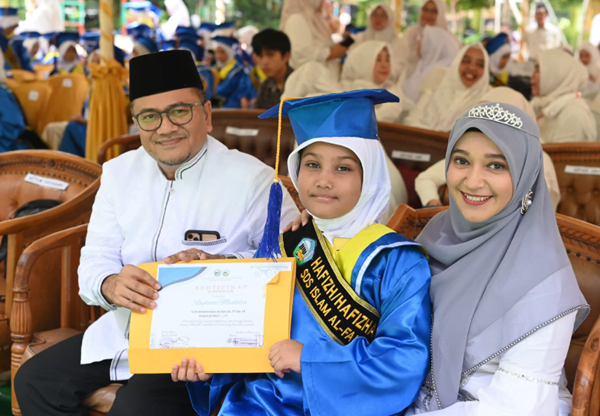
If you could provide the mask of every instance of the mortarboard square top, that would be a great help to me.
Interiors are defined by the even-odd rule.
[[[278,117],[280,105],[282,105],[282,117],[289,117],[298,145],[315,138],[332,137],[355,137],[378,140],[378,129],[374,106],[375,104],[399,102],[399,98],[386,90],[380,89],[359,90],[286,101],[268,110],[258,117],[262,119]]]
[[[231,48],[232,48],[237,44],[240,42],[235,38],[233,37],[217,36],[213,38],[212,39],[218,44],[222,44]]]
[[[63,43],[67,41],[71,41],[77,43],[79,42],[79,37],[80,37],[78,32],[61,32],[57,34],[55,40],[57,48],[58,47]]]

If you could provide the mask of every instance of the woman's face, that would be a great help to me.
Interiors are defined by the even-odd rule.
[[[503,55],[499,62],[499,67],[500,69],[504,69],[510,58],[510,53],[506,53],[508,54]]]
[[[76,48],[74,46],[70,46],[65,53],[63,57],[63,60],[67,62],[72,62],[78,59],[78,56]]]
[[[379,53],[376,60],[373,70],[373,79],[375,84],[379,85],[384,83],[388,78],[390,74],[391,70],[390,56],[387,48],[383,48]]]
[[[387,27],[388,23],[388,17],[386,11],[382,7],[378,7],[370,14],[370,25],[374,30],[379,31],[383,30]]]
[[[424,4],[421,10],[420,20],[420,24],[423,26],[429,25],[434,26],[436,22],[438,14],[438,10],[437,7],[433,1],[429,1]]]
[[[473,223],[484,222],[502,211],[512,198],[513,192],[513,183],[507,160],[495,143],[481,132],[477,131],[468,131],[457,142],[451,155],[447,171],[447,182],[449,191],[461,212],[466,220]]]
[[[459,66],[459,75],[462,82],[466,88],[468,88],[475,84],[483,75],[485,66],[485,59],[482,51],[479,48],[473,47],[468,49],[466,53],[465,53]]]
[[[592,58],[590,53],[586,50],[581,50],[579,54],[579,58],[582,64],[586,66],[590,64]]]
[[[222,47],[218,46],[216,49],[215,53],[215,57],[218,62],[222,64],[224,64],[228,62],[228,59],[229,57],[227,53]]]

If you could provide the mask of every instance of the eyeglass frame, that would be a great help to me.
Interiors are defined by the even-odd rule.
[[[136,121],[138,127],[142,130],[146,132],[152,132],[158,130],[162,126],[163,118],[163,114],[165,114],[170,122],[174,125],[180,126],[185,125],[191,122],[193,118],[193,108],[201,104],[203,113],[205,110],[203,106],[208,100],[204,100],[204,101],[196,103],[180,103],[174,104],[164,111],[149,110],[145,110],[137,114],[133,114],[133,117]],[[167,113],[178,106],[189,106],[192,115],[188,121],[184,123],[180,124],[173,122]],[[138,117],[145,113],[157,113],[160,118],[159,125],[155,129],[149,130],[142,128],[140,123]]]

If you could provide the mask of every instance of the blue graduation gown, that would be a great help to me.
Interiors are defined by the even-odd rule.
[[[397,246],[410,241],[399,234],[394,233],[385,235],[374,242],[361,254],[352,272],[351,286],[355,288],[358,271],[376,250],[382,249],[368,265],[360,285],[360,296],[376,308],[381,315],[375,339],[371,344],[363,337],[356,338],[345,347],[332,340],[313,316],[297,288],[294,296],[291,338],[303,344],[301,359],[301,373],[290,372],[281,379],[274,374],[217,374],[207,382],[187,383],[193,407],[201,415],[207,415],[224,399],[219,415],[310,415],[314,416],[351,415],[364,416],[401,414],[415,399],[428,370],[431,321],[431,309],[429,295],[430,271],[426,256],[415,246]]]
[[[249,75],[243,65],[236,61],[234,66],[228,73],[225,78],[226,79],[221,80],[216,89],[216,96],[221,97],[225,99],[222,106],[224,108],[241,108],[241,99],[245,97],[249,101],[255,98],[257,92],[253,86]]]
[[[59,149],[61,151],[76,155],[81,157],[85,157],[86,142],[87,128],[87,124],[76,122],[69,122],[65,130]]]
[[[5,84],[0,83],[0,153],[13,150],[26,149],[30,147],[24,142],[17,141],[25,129],[26,125],[25,118],[20,106],[16,98]]]
[[[212,94],[214,86],[214,76],[209,66],[202,64],[197,65],[197,69],[202,79],[206,81],[206,91],[205,89],[206,96],[209,101],[212,99]]]
[[[9,37],[0,34],[0,47],[3,51],[5,64],[4,67],[6,70],[15,69],[21,69],[31,71],[33,71],[29,54],[23,43],[24,39],[20,36],[16,35]]]

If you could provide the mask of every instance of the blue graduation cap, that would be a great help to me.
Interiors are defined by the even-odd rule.
[[[149,38],[153,38],[153,31],[151,27],[145,24],[137,22],[132,22],[126,26],[127,34],[132,36],[135,38],[139,36],[143,36]]]
[[[211,38],[218,44],[222,44],[227,46],[231,48],[234,48],[236,44],[240,43],[239,42],[236,38],[232,37],[218,36]]]
[[[357,34],[362,32],[366,30],[366,27],[359,27],[352,24],[350,24],[346,26],[346,31],[348,31],[352,34]]]
[[[142,36],[140,36],[135,39],[135,42],[140,44],[144,46],[150,53],[154,53],[158,52],[158,47],[156,43],[152,39]]]
[[[81,36],[80,41],[81,45],[85,48],[88,53],[92,52],[94,50],[99,48],[100,40],[100,36],[101,36],[100,32],[86,32]]]
[[[54,39],[55,39],[55,41],[56,47],[60,47],[61,44],[67,41],[72,41],[76,43],[78,43],[79,39],[79,34],[76,32],[59,32]]]
[[[198,30],[201,31],[206,31],[213,32],[217,27],[217,25],[213,23],[203,22],[202,22]]]
[[[375,90],[361,90],[324,95],[301,99],[285,101],[268,110],[258,117],[262,119],[278,117],[280,106],[282,106],[282,117],[289,117],[296,139],[299,145],[310,139],[322,137],[357,137],[378,140],[378,129],[374,105],[384,103],[400,101],[398,97],[384,89]]]
[[[131,1],[124,4],[125,7],[131,10],[142,11],[151,9],[152,3],[149,1]]]
[[[113,49],[114,59],[124,67],[125,65],[125,59],[126,55],[125,51],[113,45]]]
[[[202,60],[204,53],[204,48],[197,44],[197,39],[189,37],[182,37],[179,42],[178,49],[186,49],[190,50],[193,54],[196,61]]]
[[[0,28],[5,29],[19,24],[20,19],[18,14],[19,10],[18,8],[10,7],[2,7],[0,10]]]
[[[26,39],[38,38],[42,36],[39,32],[31,31],[29,32],[21,32],[20,35],[21,36]]]
[[[227,21],[220,24],[216,25],[215,30],[226,29],[230,29],[235,28],[235,21]]]
[[[193,38],[197,37],[196,29],[194,27],[188,26],[186,27],[182,26],[178,26],[176,29],[175,36],[178,37],[188,37]]]
[[[161,50],[164,51],[174,49],[176,49],[177,45],[177,41],[175,40],[170,40],[166,41],[163,41],[161,45]]]
[[[488,53],[488,55],[490,55],[497,51],[499,49],[504,45],[508,43],[508,34],[504,33],[500,33],[494,37],[489,40],[486,46],[486,50]]]

